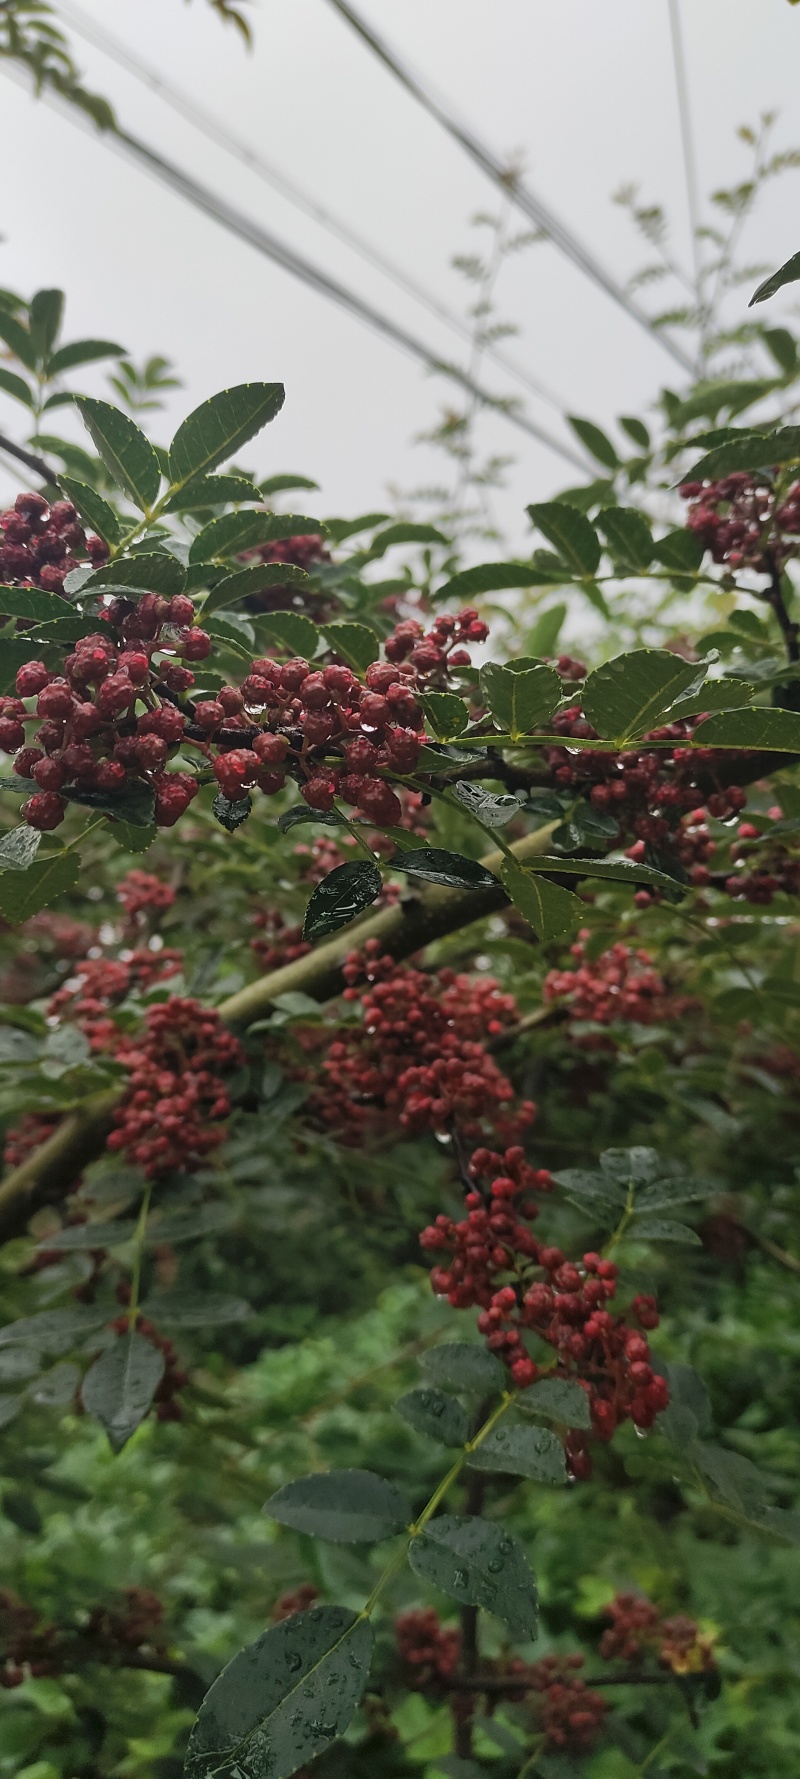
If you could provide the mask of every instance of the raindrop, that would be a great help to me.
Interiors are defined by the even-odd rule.
[[[301,1654],[296,1650],[287,1650],[285,1656],[286,1664],[292,1672],[296,1672],[300,1670],[303,1664],[303,1659]]]
[[[487,1566],[490,1573],[497,1574],[501,1572],[504,1566],[502,1558],[498,1556],[489,1560]]]
[[[464,1588],[468,1586],[469,1582],[469,1572],[458,1569],[454,1572],[453,1581],[453,1585],[459,1588]]]
[[[309,1726],[311,1733],[316,1736],[329,1740],[335,1738],[337,1731],[337,1727],[335,1723],[324,1723],[313,1718]]]
[[[649,1437],[650,1430],[635,1425],[634,1429],[636,1436],[641,1439],[645,1439]]]

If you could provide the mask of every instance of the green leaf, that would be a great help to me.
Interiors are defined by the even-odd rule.
[[[215,818],[229,833],[233,833],[249,819],[253,806],[251,796],[247,793],[241,798],[231,799],[219,792],[213,799],[212,812]]]
[[[534,874],[510,858],[505,858],[501,870],[502,883],[510,899],[532,927],[541,943],[545,944],[572,931],[583,913],[584,906],[575,894]]]
[[[113,1451],[120,1451],[147,1414],[165,1369],[164,1354],[137,1332],[118,1336],[89,1369],[82,1383],[82,1400],[86,1411],[103,1425]]]
[[[318,535],[323,529],[319,521],[298,515],[277,515],[258,510],[247,512],[243,511],[219,516],[206,525],[192,542],[189,553],[189,562],[193,563],[239,555],[249,549],[261,546],[274,540],[297,535]]]
[[[142,1315],[160,1326],[190,1329],[229,1325],[249,1320],[254,1313],[250,1305],[242,1299],[215,1293],[163,1292],[146,1299],[141,1306]]]
[[[480,670],[480,686],[493,718],[500,730],[509,733],[515,740],[549,720],[561,700],[562,692],[560,679],[555,669],[542,663],[531,667],[517,668],[514,663],[503,666],[489,662]]]
[[[488,1610],[506,1621],[518,1637],[536,1638],[538,1627],[536,1580],[530,1569],[522,1543],[503,1527],[480,1517],[462,1517],[446,1514],[434,1518],[421,1533],[412,1538],[409,1547],[409,1562],[414,1574],[455,1600]]]
[[[29,311],[29,321],[31,337],[40,359],[45,360],[54,345],[60,329],[64,306],[64,293],[57,289],[46,289],[37,292],[32,299]]]
[[[35,399],[32,391],[24,379],[0,365],[0,390],[4,391],[31,409],[35,408]]]
[[[337,1543],[374,1543],[390,1537],[407,1527],[412,1517],[411,1503],[395,1484],[365,1469],[343,1469],[315,1473],[292,1481],[282,1486],[265,1505],[264,1511],[272,1518],[296,1531]]]
[[[284,473],[267,478],[259,484],[260,493],[265,497],[269,497],[275,493],[294,489],[317,490],[319,486],[314,480],[298,474]]]
[[[643,451],[648,451],[651,444],[650,433],[641,420],[633,416],[621,416],[619,420],[620,425],[636,445]]]
[[[741,680],[731,678],[704,682],[698,691],[689,693],[678,699],[670,708],[669,715],[670,723],[684,716],[714,711],[736,709],[747,705],[755,695],[755,688]]]
[[[322,633],[329,645],[354,672],[361,673],[375,660],[379,650],[379,643],[375,632],[367,625],[350,621],[335,621],[322,626]]]
[[[389,862],[389,868],[419,879],[446,887],[469,889],[480,889],[497,887],[497,878],[477,861],[456,853],[437,848],[414,848],[393,857]]]
[[[63,618],[69,609],[64,600],[57,595],[42,591],[37,588],[0,585],[0,615],[4,615],[32,620],[38,623]],[[8,639],[3,632],[3,647]]]
[[[553,577],[530,563],[500,562],[483,564],[460,572],[440,587],[435,594],[437,604],[445,599],[463,602],[485,593],[504,589],[546,585]]]
[[[520,804],[517,798],[509,795],[495,795],[468,781],[458,780],[453,787],[453,793],[461,805],[480,822],[491,828],[501,828],[520,813]]]
[[[309,618],[300,613],[282,612],[259,614],[258,630],[265,630],[294,654],[302,658],[312,659],[319,643],[319,631]]]
[[[197,510],[211,506],[232,503],[260,503],[263,497],[256,484],[244,477],[230,474],[213,477],[201,477],[192,481],[178,492],[166,504],[164,512]]]
[[[763,328],[762,337],[769,350],[781,369],[789,376],[796,370],[798,358],[796,341],[790,331],[785,327]]]
[[[637,1196],[636,1202],[637,1212],[642,1213],[668,1208],[677,1204],[697,1202],[719,1191],[719,1183],[709,1179],[676,1176],[660,1179],[646,1186]]]
[[[714,448],[698,460],[687,473],[681,476],[679,485],[684,483],[717,479],[738,471],[748,471],[770,467],[781,461],[781,447],[777,444],[775,435],[765,436],[755,432],[749,436],[737,438]],[[789,429],[800,435],[800,429]]]
[[[113,342],[101,340],[83,340],[71,343],[58,349],[48,360],[47,373],[49,378],[53,378],[68,370],[110,357],[120,357],[125,355],[125,349]]]
[[[265,1631],[256,1641],[238,1653],[219,1676],[204,1699],[190,1737],[184,1771],[186,1779],[288,1779],[346,1729],[365,1689],[372,1655],[373,1634],[369,1621],[340,1606],[322,1606],[293,1616]]]
[[[556,647],[561,629],[567,614],[566,603],[560,602],[542,612],[526,635],[525,644],[529,654],[534,657],[543,657],[552,655]]]
[[[84,483],[63,474],[59,479],[60,485],[76,507],[82,519],[90,524],[98,535],[110,545],[116,544],[121,533],[121,523],[108,502],[95,490]]]
[[[701,1246],[701,1239],[693,1229],[676,1221],[662,1219],[646,1218],[637,1216],[627,1228],[625,1232],[626,1238],[636,1241],[665,1241],[681,1243],[686,1245]]]
[[[776,708],[749,708],[713,715],[694,731],[694,740],[698,746],[795,753],[800,751],[800,713]]]
[[[0,307],[0,338],[4,341],[11,351],[28,369],[35,371],[37,367],[37,355],[34,343],[28,330],[23,324]]]
[[[702,671],[696,663],[689,663],[665,650],[642,649],[618,656],[588,676],[580,699],[585,716],[602,738],[623,742],[643,735],[658,725],[674,701],[694,685]]]
[[[768,300],[784,286],[800,279],[800,253],[796,253],[757,287],[750,300],[748,306]]]
[[[653,560],[654,546],[649,524],[645,516],[633,508],[609,507],[601,510],[597,517],[597,524],[604,537],[615,560],[639,572],[645,572]]]
[[[0,912],[13,927],[29,919],[58,897],[66,894],[75,888],[80,878],[80,860],[75,853],[62,852],[34,862],[25,872],[11,871],[0,873]]]
[[[132,419],[107,402],[87,397],[76,397],[76,405],[98,451],[115,483],[126,491],[143,512],[148,512],[157,500],[161,481],[161,471],[158,457],[153,447]]]
[[[449,540],[432,524],[407,522],[396,522],[375,535],[370,546],[370,556],[382,556],[391,546],[413,543],[434,543],[447,547]]]
[[[448,1447],[462,1447],[469,1438],[470,1424],[465,1411],[457,1399],[434,1386],[423,1386],[409,1391],[394,1404],[395,1411],[417,1431]]]
[[[108,791],[72,788],[63,790],[61,794],[69,801],[101,812],[112,818],[141,829],[151,827],[154,821],[155,795],[152,786],[145,782],[132,779],[118,791]]]
[[[580,802],[572,810],[568,818],[552,834],[552,844],[561,852],[570,853],[579,850],[606,850],[610,844],[618,841],[619,833],[618,823],[612,816],[604,814],[591,803]],[[536,813],[542,812],[546,820],[548,811],[543,808],[544,799],[536,798]]]
[[[420,1357],[420,1365],[432,1382],[445,1390],[488,1396],[498,1394],[506,1385],[506,1373],[501,1363],[480,1344],[462,1342],[446,1342],[430,1349]]]
[[[24,824],[5,833],[0,841],[0,870],[26,871],[35,859],[42,837],[41,832]]]
[[[566,1479],[566,1466],[563,1446],[558,1438],[547,1429],[518,1425],[501,1425],[494,1428],[470,1454],[468,1460],[470,1467],[522,1476],[530,1480],[553,1483],[564,1483]]]
[[[382,876],[379,867],[366,860],[349,862],[335,868],[314,889],[307,905],[303,929],[304,938],[312,942],[346,925],[374,901],[382,887]]]
[[[77,1305],[66,1309],[46,1311],[7,1324],[0,1329],[0,1347],[11,1345],[24,1345],[49,1354],[56,1355],[69,1351],[108,1321],[108,1306],[95,1307]]]
[[[108,830],[108,836],[123,852],[140,853],[146,851],[156,838],[158,830],[154,824],[139,826],[120,820],[116,815]]]
[[[151,591],[168,598],[183,591],[186,583],[186,570],[178,558],[165,552],[142,552],[125,557],[118,557],[95,571],[82,585],[81,594],[93,592],[97,589],[116,588]]]
[[[568,423],[579,439],[594,458],[608,468],[615,470],[619,467],[620,460],[612,442],[600,428],[590,421],[573,416],[567,416]]]
[[[571,1428],[587,1429],[591,1427],[591,1417],[588,1394],[575,1379],[545,1376],[517,1397],[517,1406],[527,1412],[540,1415]]]
[[[437,739],[445,741],[457,737],[468,726],[469,714],[462,698],[455,693],[441,692],[416,693],[416,697],[422,707],[429,725]]]
[[[42,1241],[40,1247],[66,1252],[117,1247],[132,1239],[137,1229],[137,1220],[120,1220],[110,1222],[97,1222],[65,1227]]]
[[[701,569],[705,548],[696,533],[687,529],[679,528],[658,539],[653,540],[653,554],[657,562],[677,573],[694,574]]]
[[[332,826],[347,826],[347,818],[337,810],[323,811],[314,810],[303,804],[293,806],[279,817],[277,824],[278,829],[282,833],[289,831],[294,825],[313,823]]]
[[[194,410],[179,427],[169,451],[169,472],[172,486],[182,486],[195,477],[207,474],[230,457],[261,430],[281,409],[285,396],[284,385],[277,383],[252,383],[239,385],[219,393]]]
[[[605,880],[625,884],[648,883],[675,890],[677,880],[664,872],[644,864],[635,863],[627,859],[605,860],[540,855],[529,863],[526,870],[536,873],[540,871]]]
[[[602,552],[597,535],[588,519],[576,509],[561,501],[531,504],[527,509],[533,523],[556,549],[570,569],[577,577],[594,576],[599,566]]]

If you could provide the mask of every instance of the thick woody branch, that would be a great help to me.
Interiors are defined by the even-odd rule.
[[[218,1010],[226,1025],[244,1027],[266,1013],[278,995],[301,991],[323,1003],[337,995],[344,985],[342,969],[346,956],[370,939],[379,939],[382,950],[398,959],[407,957],[435,940],[483,918],[506,905],[508,900],[500,883],[485,890],[461,892],[429,885],[420,893],[353,925],[301,958],[263,976],[222,1002]],[[0,1241],[22,1234],[34,1210],[65,1197],[82,1168],[102,1154],[114,1111],[125,1089],[96,1095],[62,1122],[52,1136],[0,1182]],[[515,843],[512,850],[520,861],[546,854],[555,824],[549,824]],[[502,854],[494,851],[480,862],[496,873],[502,864]]]

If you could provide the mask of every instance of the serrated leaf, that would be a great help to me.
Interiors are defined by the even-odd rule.
[[[189,553],[190,564],[238,555],[248,550],[285,537],[304,535],[316,535],[325,531],[320,521],[303,516],[273,514],[258,510],[247,512],[243,511],[219,516],[207,524],[192,542]]]
[[[375,660],[379,650],[379,643],[376,634],[369,626],[354,621],[338,620],[321,626],[323,636],[333,650],[356,672],[361,673]]]
[[[25,823],[4,834],[0,842],[0,870],[26,871],[35,859],[42,837],[41,832],[31,828]]]
[[[572,931],[583,913],[583,904],[573,893],[528,870],[510,858],[504,858],[501,870],[501,880],[511,901],[529,923],[541,942],[545,944]]]
[[[349,862],[335,868],[314,889],[307,906],[303,929],[304,938],[312,942],[346,925],[374,901],[382,887],[382,876],[379,867],[366,860]]]
[[[82,519],[90,524],[98,535],[111,546],[117,544],[121,531],[121,523],[110,505],[97,491],[86,484],[69,476],[61,475],[59,484],[77,509]]]
[[[169,449],[169,472],[172,486],[183,486],[195,477],[208,474],[257,434],[281,409],[285,396],[284,385],[277,383],[246,383],[218,393],[193,411],[180,426]]]
[[[610,1213],[612,1219],[618,1219],[625,1208],[627,1200],[627,1190],[609,1177],[585,1169],[563,1169],[553,1176],[555,1184],[560,1187],[571,1201],[591,1213]]]
[[[61,1363],[52,1368],[28,1387],[27,1393],[36,1404],[47,1407],[62,1407],[73,1402],[80,1384],[81,1375],[78,1366],[72,1363]]]
[[[259,593],[272,585],[308,583],[308,577],[304,570],[290,564],[255,564],[234,573],[217,582],[208,595],[203,605],[201,616],[202,621],[215,612]]]
[[[212,812],[215,818],[229,833],[233,833],[248,820],[252,812],[252,799],[248,793],[237,799],[231,799],[220,792],[214,798],[212,804]]]
[[[568,423],[581,442],[595,459],[606,467],[615,470],[619,467],[619,457],[611,441],[603,431],[593,422],[574,416],[567,416]]]
[[[655,560],[675,573],[695,575],[701,569],[704,553],[704,545],[695,532],[681,528],[668,533],[662,538],[653,540],[653,553]]]
[[[420,1357],[420,1365],[432,1382],[445,1390],[493,1396],[505,1387],[506,1374],[501,1363],[483,1347],[475,1343],[447,1342],[430,1349]]]
[[[629,1148],[611,1148],[604,1150],[600,1157],[600,1168],[603,1175],[626,1186],[632,1183],[637,1186],[656,1180],[663,1171],[663,1163],[657,1151],[644,1145],[634,1145]]]
[[[767,300],[777,293],[784,285],[800,280],[800,253],[796,253],[757,287],[749,302],[748,307]]]
[[[675,1242],[687,1245],[702,1246],[701,1239],[693,1229],[688,1226],[670,1220],[641,1217],[637,1215],[625,1230],[626,1238],[634,1240]]]
[[[288,1779],[346,1729],[365,1689],[372,1655],[373,1633],[368,1620],[339,1606],[322,1606],[293,1616],[266,1631],[227,1665],[204,1699],[190,1737],[184,1771],[186,1779]]]
[[[164,1354],[140,1334],[134,1332],[117,1337],[92,1365],[82,1381],[82,1400],[86,1411],[103,1425],[113,1451],[120,1451],[147,1414],[165,1369]]]
[[[488,663],[480,670],[480,686],[493,718],[499,729],[516,739],[549,720],[561,700],[561,682],[555,669],[543,663],[518,669],[513,664],[503,665]]]
[[[544,1376],[532,1386],[524,1390],[516,1399],[517,1406],[527,1412],[538,1414],[572,1428],[587,1429],[591,1428],[591,1415],[588,1395],[576,1379]]]
[[[39,1245],[43,1248],[67,1252],[118,1247],[131,1239],[136,1232],[137,1224],[136,1219],[120,1220],[104,1223],[99,1222],[68,1226],[43,1239]]]
[[[102,588],[121,588],[144,589],[169,598],[182,592],[186,583],[186,570],[178,558],[165,552],[142,552],[125,557],[119,557],[93,572],[80,589],[82,594]]]
[[[602,738],[623,742],[643,735],[658,725],[674,701],[694,685],[702,669],[664,650],[641,649],[619,656],[588,675],[581,697],[581,706],[587,719]]]
[[[21,402],[32,410],[35,406],[35,399],[32,390],[23,378],[0,365],[0,389]]]
[[[231,1325],[250,1319],[254,1313],[250,1304],[242,1299],[217,1293],[163,1292],[146,1299],[141,1306],[141,1314],[160,1327],[198,1329]]]
[[[554,578],[531,563],[501,562],[483,564],[461,571],[437,589],[435,596],[437,604],[446,599],[462,602],[485,593],[510,588],[534,587],[548,584]]]
[[[262,494],[258,487],[246,477],[230,474],[218,476],[200,477],[186,485],[168,501],[163,509],[165,513],[194,511],[216,505],[258,503],[262,502]]]
[[[599,567],[602,552],[596,532],[584,514],[562,501],[530,504],[527,509],[533,523],[554,547],[574,574],[580,578],[594,575]]]
[[[59,332],[62,320],[65,300],[63,291],[56,289],[43,289],[35,293],[29,306],[29,321],[31,337],[40,358],[45,359],[52,349]]]
[[[320,485],[312,479],[298,474],[284,473],[267,478],[258,484],[262,496],[269,497],[275,493],[294,489],[317,490]],[[385,516],[379,515],[381,519]]]
[[[422,1386],[409,1391],[394,1404],[395,1411],[417,1431],[448,1447],[462,1447],[469,1437],[470,1423],[465,1411],[457,1399],[434,1386]]]
[[[745,707],[755,695],[755,688],[744,681],[732,678],[704,682],[698,691],[688,693],[679,699],[669,708],[669,722],[677,721],[686,716]]]
[[[68,344],[58,349],[48,360],[47,369],[48,378],[54,378],[68,370],[84,365],[97,362],[105,358],[125,356],[125,349],[113,342],[102,340],[83,340]]]
[[[161,471],[158,457],[153,447],[132,419],[109,403],[91,397],[76,397],[76,405],[98,451],[115,483],[126,491],[143,511],[148,512],[157,500],[161,482]]]
[[[145,852],[156,839],[158,830],[155,824],[139,826],[120,820],[116,815],[108,830],[108,836],[122,851],[137,854]]]
[[[258,623],[259,630],[265,630],[278,642],[300,657],[313,658],[319,641],[319,632],[310,619],[301,613],[287,612],[280,612],[259,614]]]
[[[132,827],[147,828],[153,824],[155,804],[155,792],[150,784],[132,779],[118,791],[108,791],[72,788],[65,788],[61,794],[69,801],[104,813],[113,820],[117,818]]]
[[[429,725],[437,739],[445,741],[458,736],[467,726],[469,719],[469,713],[462,698],[454,693],[440,692],[416,693],[417,700],[421,705]]]
[[[12,926],[21,924],[50,904],[56,898],[67,893],[76,887],[80,877],[80,860],[76,854],[63,852],[34,862],[24,871],[7,871],[0,874],[0,912]]]
[[[751,707],[712,716],[698,726],[693,735],[697,746],[794,753],[800,752],[800,713],[782,709]]]
[[[522,1476],[532,1480],[557,1484],[566,1482],[566,1467],[564,1449],[559,1439],[547,1429],[527,1426],[502,1424],[494,1427],[468,1457],[470,1467]]]
[[[563,875],[571,875],[626,884],[649,883],[674,890],[676,886],[674,878],[654,867],[628,860],[611,860],[585,859],[559,855],[553,856],[540,855],[528,864],[527,871],[534,874],[551,871]]]
[[[336,1543],[374,1543],[390,1537],[407,1527],[412,1517],[411,1503],[394,1483],[364,1469],[344,1469],[313,1473],[285,1484],[266,1502],[264,1510],[270,1517],[295,1530]]]
[[[480,862],[456,853],[437,848],[413,848],[395,856],[389,862],[389,868],[434,884],[455,888],[476,889],[497,887],[498,880]]]
[[[709,1179],[697,1179],[677,1177],[672,1178],[666,1177],[645,1186],[641,1192],[637,1194],[636,1205],[638,1214],[669,1208],[674,1205],[698,1202],[712,1195],[719,1190],[719,1183]]]
[[[391,546],[412,543],[435,543],[446,547],[450,541],[432,524],[401,521],[391,525],[375,535],[370,546],[370,556],[382,556]]]
[[[458,780],[453,787],[453,794],[467,811],[488,827],[497,828],[503,827],[520,812],[520,804],[517,798],[505,795],[500,796],[486,791],[481,787],[468,781]]]
[[[71,1308],[44,1312],[9,1323],[0,1329],[0,1348],[13,1344],[22,1344],[43,1352],[55,1355],[69,1351],[97,1329],[103,1326],[108,1319],[108,1308],[77,1305]]]
[[[645,572],[653,560],[654,546],[649,524],[644,515],[635,509],[618,507],[602,508],[595,521],[607,542],[610,551],[615,560],[640,572]]]
[[[786,428],[782,439],[780,434],[763,435],[757,432],[731,440],[714,448],[698,460],[687,473],[681,476],[681,483],[719,479],[732,473],[772,467],[781,462],[792,460],[800,450],[800,428]]]
[[[333,826],[347,826],[347,818],[336,810],[326,811],[315,810],[305,805],[299,804],[284,812],[278,819],[277,826],[280,832],[287,832],[296,825],[312,823]]]
[[[467,1518],[448,1514],[438,1516],[429,1522],[424,1531],[412,1538],[409,1547],[409,1563],[415,1574],[457,1601],[489,1610],[506,1621],[518,1637],[535,1638],[538,1627],[536,1583],[522,1545],[505,1527],[476,1516]]]

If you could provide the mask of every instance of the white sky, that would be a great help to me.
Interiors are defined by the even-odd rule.
[[[414,362],[113,154],[97,140],[5,78],[0,81],[0,282],[28,295],[40,285],[62,285],[68,293],[68,336],[118,337],[137,360],[158,351],[174,359],[185,385],[170,405],[175,419],[220,387],[251,379],[281,379],[288,389],[284,412],[251,450],[259,474],[296,470],[318,479],[323,492],[302,498],[318,514],[362,512],[385,505],[387,483],[410,486],[442,474],[435,457],[412,440],[435,420],[443,390]],[[463,307],[467,289],[449,266],[450,255],[469,246],[468,219],[477,209],[495,209],[496,190],[386,72],[324,0],[251,0],[254,52],[200,0],[80,0],[89,14],[453,306]],[[501,155],[522,152],[529,182],[621,280],[642,264],[643,250],[610,194],[624,181],[637,180],[644,199],[665,201],[687,253],[687,211],[666,0],[404,0],[402,5],[359,0],[363,12]],[[644,411],[663,382],[679,386],[681,373],[660,348],[548,244],[508,262],[499,292],[502,314],[521,328],[508,349],[562,396],[566,408],[609,426],[615,413]],[[747,152],[734,141],[735,126],[777,108],[776,148],[799,145],[800,9],[772,0],[682,0],[701,192],[747,174]],[[454,356],[454,337],[431,316],[173,113],[119,67],[75,36],[75,56],[89,84],[109,97],[126,126],[444,353]],[[576,479],[569,466],[500,420],[486,418],[483,444],[518,458],[498,510],[516,548],[528,534],[524,505]],[[747,257],[776,266],[798,248],[798,172],[773,187],[746,241]],[[22,409],[0,393],[0,426],[19,438]],[[558,431],[558,415],[528,397],[530,415]],[[101,369],[81,374],[83,387],[107,395]],[[484,375],[496,390],[512,391],[514,383],[493,369]],[[170,421],[161,415],[152,429],[166,440]],[[660,306],[658,285],[641,300]]]

